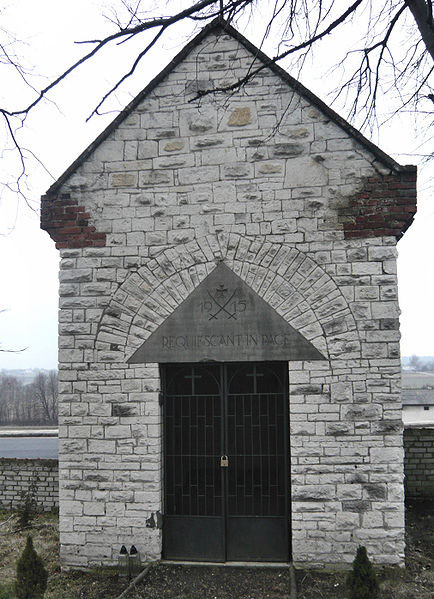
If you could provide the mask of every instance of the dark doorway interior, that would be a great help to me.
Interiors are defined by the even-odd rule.
[[[220,364],[206,363],[161,365],[161,373],[163,381],[165,478],[165,511],[163,535],[163,554],[166,559],[212,561],[289,561],[289,490],[288,387],[286,362],[245,362]]]

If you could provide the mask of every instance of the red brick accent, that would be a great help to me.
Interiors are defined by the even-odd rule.
[[[50,237],[56,242],[56,249],[70,248],[97,247],[104,247],[106,244],[106,234],[97,232],[94,226],[89,224],[90,214],[86,211],[84,206],[80,206],[76,200],[71,199],[70,194],[63,194],[58,197],[53,197],[43,196],[41,206],[41,228],[49,233]]]
[[[339,221],[343,223],[345,239],[384,236],[394,236],[399,239],[410,225],[416,212],[416,170],[391,175],[370,177],[365,179],[361,190],[353,197],[349,199],[349,205],[339,210]]]

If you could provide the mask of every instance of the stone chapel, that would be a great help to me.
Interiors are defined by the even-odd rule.
[[[61,558],[64,568],[116,563],[121,545],[138,547],[143,560],[160,559],[207,562],[289,562],[306,567],[339,566],[352,562],[358,545],[365,545],[373,561],[383,564],[404,564],[403,456],[396,244],[410,224],[416,209],[416,167],[399,165],[225,22],[219,19],[205,27],[76,160],[42,198],[41,224],[60,249],[59,374],[59,442]],[[254,67],[256,75],[231,93],[222,91]]]

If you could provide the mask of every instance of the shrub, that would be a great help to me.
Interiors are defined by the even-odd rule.
[[[36,498],[38,478],[35,475],[27,491],[21,492],[21,500],[17,509],[18,517],[17,526],[19,529],[28,527],[31,523],[37,511],[37,503]]]
[[[347,580],[347,584],[349,588],[349,599],[376,599],[379,595],[379,588],[374,569],[368,557],[367,552],[365,547],[359,547],[355,558],[353,562],[353,569],[349,574]]]
[[[41,559],[38,555],[33,546],[32,536],[28,536],[26,546],[17,564],[17,578],[15,584],[15,591],[17,599],[42,599],[46,590],[48,574]]]

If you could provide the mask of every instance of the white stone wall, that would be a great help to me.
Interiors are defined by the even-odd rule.
[[[404,405],[403,408],[403,421],[404,425],[421,424],[430,424],[434,425],[434,405],[425,406],[423,405]]]
[[[158,559],[161,549],[162,475],[158,364],[127,365],[127,359],[221,259],[330,359],[326,362],[289,362],[293,560],[298,564],[310,565],[352,561],[358,545],[363,544],[376,562],[403,563],[403,480],[399,344],[395,238],[386,237],[346,240],[338,213],[361,187],[362,177],[390,172],[345,132],[289,88],[277,75],[266,69],[244,87],[230,94],[216,93],[194,101],[194,90],[224,85],[240,77],[253,59],[233,37],[210,35],[179,64],[93,153],[61,188],[89,212],[91,226],[107,235],[106,247],[61,250],[60,293],[60,428],[59,432],[61,543],[63,565],[70,567],[115,562],[121,545],[136,545],[145,559]]]

